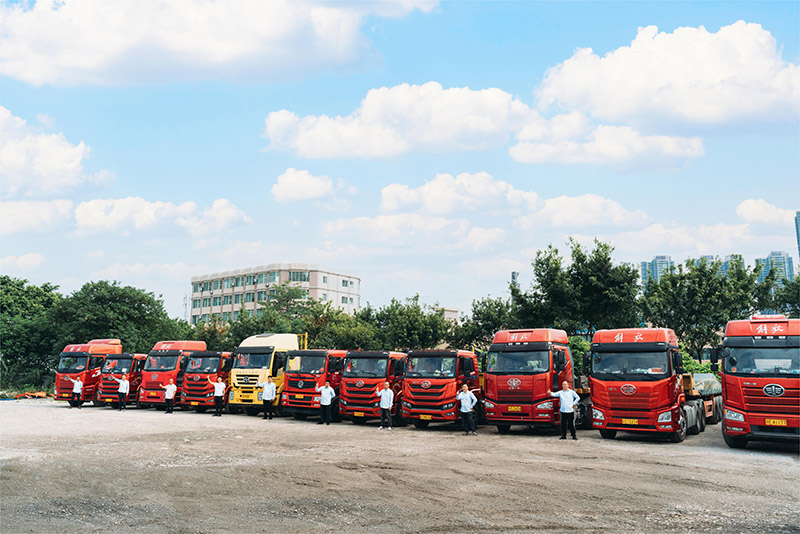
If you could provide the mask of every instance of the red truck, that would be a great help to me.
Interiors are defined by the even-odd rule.
[[[85,344],[77,344],[67,345],[61,352],[55,378],[55,400],[67,400],[71,406],[80,406],[86,401],[92,401],[98,405],[100,401],[96,400],[97,387],[101,379],[101,370],[108,355],[122,353],[122,345],[120,339],[94,339]],[[80,400],[72,402],[71,398],[73,383],[69,379],[76,379],[80,377],[83,384],[83,388]]]
[[[661,433],[675,442],[683,441],[687,433],[696,434],[704,430],[706,420],[704,402],[700,397],[692,398],[693,381],[691,375],[683,375],[682,358],[674,331],[663,328],[630,328],[626,329],[600,330],[594,333],[590,356],[590,381],[592,412],[592,427],[599,430],[603,438],[613,439],[620,430],[635,432]]]
[[[142,379],[142,371],[147,355],[123,353],[116,355],[108,355],[103,366],[96,396],[98,401],[104,403],[110,403],[113,408],[117,408],[119,403],[118,391],[120,385],[114,378],[121,379],[123,374],[128,374],[129,386],[128,402],[135,402]]]
[[[745,448],[749,440],[787,440],[796,443],[800,437],[800,319],[789,319],[782,315],[754,315],[748,320],[731,321],[727,324],[721,348],[712,351],[712,369],[716,370],[718,358],[722,358],[723,405],[724,409],[723,438],[728,446],[734,448]]]
[[[404,419],[410,419],[416,428],[426,428],[431,421],[450,422],[457,421],[460,417],[456,396],[463,384],[467,384],[480,403],[476,404],[477,420],[481,419],[481,405],[482,393],[479,375],[478,358],[474,352],[462,350],[420,350],[408,352],[401,404]]]
[[[138,408],[147,408],[151,406],[166,407],[165,392],[161,386],[168,384],[170,379],[174,380],[177,389],[174,404],[179,405],[181,401],[183,374],[187,367],[192,352],[206,350],[206,343],[202,341],[160,341],[155,344],[153,348],[148,354],[143,371],[143,380],[138,392],[137,403]]]
[[[180,399],[180,404],[183,409],[193,409],[199,413],[204,413],[211,407],[215,407],[214,394],[214,387],[209,380],[216,382],[218,377],[222,378],[225,383],[229,386],[229,377],[233,361],[230,352],[196,351],[190,353],[180,386],[182,393]]]
[[[295,419],[304,419],[309,415],[320,415],[320,397],[315,388],[324,386],[326,381],[330,382],[331,387],[336,391],[337,397],[332,403],[331,412],[333,416],[338,419],[339,415],[338,401],[344,357],[348,353],[343,350],[296,350],[287,352],[287,358],[284,370],[284,385],[281,403],[284,413],[292,414]]]
[[[547,390],[558,391],[565,380],[572,386],[573,382],[573,365],[566,331],[554,329],[523,329],[497,332],[488,351],[484,379],[485,402],[485,416],[488,423],[496,425],[499,433],[508,434],[511,425],[526,425],[530,427],[553,427],[560,424],[558,399],[547,394]]]
[[[404,424],[401,408],[406,354],[401,352],[375,351],[348,351],[345,357],[340,388],[339,406],[341,417],[352,420],[356,424],[362,424],[369,419],[380,418],[380,402],[376,392],[379,385],[382,389],[384,383],[388,381],[394,393],[394,402],[392,411],[395,427]]]

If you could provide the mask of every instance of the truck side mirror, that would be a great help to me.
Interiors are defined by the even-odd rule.
[[[566,364],[566,359],[565,354],[563,350],[558,350],[553,352],[554,367],[557,372],[561,372],[565,368]]]
[[[716,363],[711,363],[710,367],[711,371],[715,373],[719,371],[719,365]]]
[[[709,355],[710,357],[710,361],[712,364],[716,364],[718,362],[719,358],[719,349],[717,348],[711,348],[710,351]]]
[[[672,359],[673,367],[677,374],[683,374],[683,369],[682,358],[681,353],[676,351],[672,353]]]
[[[591,353],[587,353],[584,355],[583,362],[583,372],[584,376],[591,376]]]

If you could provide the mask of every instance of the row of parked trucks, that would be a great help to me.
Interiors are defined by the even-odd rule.
[[[166,405],[163,386],[171,380],[178,386],[176,405],[202,412],[213,406],[213,388],[209,382],[221,376],[228,386],[226,396],[228,412],[257,415],[263,408],[261,383],[270,375],[276,385],[275,412],[301,419],[320,413],[320,397],[316,389],[329,382],[337,393],[333,416],[360,424],[380,417],[379,399],[375,391],[387,381],[396,396],[392,415],[396,425],[411,423],[423,429],[433,422],[453,422],[460,416],[456,394],[464,383],[478,397],[478,420],[496,426],[500,434],[507,434],[513,425],[552,428],[560,423],[558,399],[549,395],[567,381],[581,396],[576,416],[577,426],[599,430],[603,438],[613,439],[619,431],[661,434],[677,443],[722,420],[724,441],[731,447],[744,447],[749,440],[800,439],[800,320],[778,315],[760,315],[727,324],[722,345],[711,352],[712,371],[720,370],[721,384],[715,374],[685,374],[676,336],[670,329],[640,328],[596,331],[583,362],[574,362],[566,333],[555,328],[497,331],[486,355],[464,350],[364,351],[308,350],[295,334],[262,334],[246,338],[233,353],[208,351],[204,341],[162,341],[148,355],[124,353],[119,339],[100,339],[64,348],[56,376],[56,400],[70,400],[72,384],[68,379],[80,375],[84,383],[81,401],[116,404],[118,384],[113,378],[128,373],[131,386],[128,399],[142,408]]]

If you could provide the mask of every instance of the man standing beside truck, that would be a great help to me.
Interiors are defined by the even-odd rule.
[[[324,386],[315,388],[320,395],[320,421],[316,424],[330,424],[331,416],[331,407],[332,401],[336,394],[335,390],[330,385],[330,381],[326,381]]]
[[[169,379],[169,384],[165,386],[162,384],[160,384],[161,388],[166,389],[165,393],[166,409],[165,413],[173,413],[174,400],[177,389],[173,379]]]
[[[76,379],[72,379],[70,376],[65,377],[73,383],[73,388],[71,396],[72,403],[69,405],[70,410],[73,406],[72,405],[73,402],[80,410],[81,407],[80,402],[83,386],[80,375]]]
[[[224,399],[226,387],[226,385],[223,381],[222,377],[218,376],[216,382],[213,382],[209,377],[208,380],[214,387],[214,392],[215,412],[212,416],[221,416],[224,403]]]
[[[267,419],[271,420],[273,417],[273,404],[276,394],[276,386],[270,376],[266,376],[265,382],[257,382],[255,386],[263,388],[262,396],[262,400],[264,411],[264,415],[262,419]]]
[[[460,414],[464,431],[464,435],[468,435],[471,430],[472,435],[477,435],[476,429],[476,425],[473,412],[473,408],[478,403],[476,396],[469,390],[469,386],[466,384],[462,384],[462,391],[457,394],[456,398],[460,403]]]
[[[123,374],[121,379],[111,376],[111,378],[119,383],[118,396],[119,407],[118,408],[119,411],[125,410],[127,400],[127,396],[129,392],[130,384],[127,373]]]
[[[548,394],[552,397],[560,397],[560,417],[561,435],[560,439],[566,439],[567,425],[571,434],[572,440],[577,440],[576,431],[574,420],[574,408],[581,399],[576,392],[570,388],[568,381],[563,381],[561,390],[557,392],[553,392],[548,389]]]
[[[393,406],[394,394],[393,390],[390,388],[390,384],[387,380],[384,384],[383,389],[378,388],[376,391],[376,395],[380,398],[381,422],[380,430],[387,427],[387,430],[391,431],[391,410]]]

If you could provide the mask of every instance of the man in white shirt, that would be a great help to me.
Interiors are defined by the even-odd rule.
[[[320,394],[320,421],[316,424],[330,424],[331,416],[331,409],[332,401],[336,396],[335,390],[330,386],[330,382],[326,381],[324,386],[315,388]]]
[[[168,385],[160,385],[165,391],[166,409],[165,413],[173,413],[174,401],[175,396],[177,387],[174,383],[174,379],[170,379]]]
[[[111,376],[111,378],[119,383],[118,395],[119,403],[118,410],[125,410],[125,406],[127,401],[127,396],[129,392],[130,383],[128,379],[128,374],[123,374],[121,379]]]
[[[73,386],[69,408],[71,408],[76,405],[80,410],[81,406],[81,397],[83,385],[80,375],[77,379],[73,379],[67,376],[66,378],[72,382]]]
[[[380,398],[381,420],[381,425],[378,430],[382,430],[384,427],[391,432],[391,410],[393,406],[394,392],[391,390],[389,382],[385,382],[382,390],[379,386],[375,394]]]
[[[257,382],[256,387],[263,387],[262,400],[264,411],[263,419],[273,419],[273,404],[276,394],[276,386],[273,382],[271,377],[267,375],[265,382]]]
[[[464,435],[468,435],[471,431],[472,435],[477,435],[473,410],[478,401],[474,394],[469,390],[469,386],[466,384],[462,384],[462,390],[457,394],[456,398],[460,403],[460,414],[464,431]]]
[[[567,428],[569,425],[572,440],[577,440],[574,419],[574,409],[580,400],[580,398],[576,392],[570,388],[568,381],[563,381],[561,390],[557,392],[553,392],[548,389],[547,393],[552,397],[560,397],[560,405],[561,439],[566,439],[566,434]]]
[[[226,387],[226,385],[223,381],[222,377],[218,376],[216,382],[212,381],[210,377],[208,379],[209,383],[211,383],[214,388],[214,392],[215,412],[212,416],[221,416],[224,403],[224,398]]]

